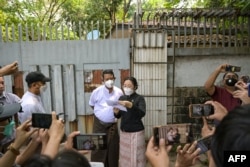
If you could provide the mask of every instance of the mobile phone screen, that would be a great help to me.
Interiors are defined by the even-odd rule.
[[[49,128],[52,122],[52,118],[51,114],[43,113],[32,113],[32,127],[42,128],[46,129],[50,129]]]
[[[93,134],[82,134],[78,135],[73,138],[73,148],[77,149],[78,150],[103,150],[107,148],[107,137],[105,133],[95,133]]]
[[[159,141],[161,138],[166,140],[165,141],[166,145],[178,144],[182,143],[186,143],[187,141],[192,142],[189,140],[192,140],[192,130],[191,124],[169,124],[165,125],[157,126],[153,127],[154,145],[155,146],[159,146]]]
[[[199,118],[203,116],[208,116],[214,114],[214,109],[212,105],[208,104],[191,104],[189,107],[189,116],[192,118]]]
[[[154,140],[154,144],[155,146],[159,146],[159,127],[153,127],[153,132]]]
[[[197,143],[197,148],[200,148],[201,149],[199,153],[200,154],[202,154],[208,151],[209,150],[210,150],[211,145],[212,135],[210,136],[208,136],[204,138],[198,140]]]

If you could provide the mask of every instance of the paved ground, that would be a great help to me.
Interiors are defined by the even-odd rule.
[[[207,160],[205,155],[201,155],[199,159],[196,163],[196,164],[191,167],[205,167],[209,166],[207,164]],[[175,162],[176,158],[176,154],[173,152],[172,152],[169,154],[170,158],[170,167],[174,167]],[[146,167],[153,167],[149,164],[151,163],[147,163]],[[85,156],[89,159],[90,159],[90,155],[88,154],[86,155]]]

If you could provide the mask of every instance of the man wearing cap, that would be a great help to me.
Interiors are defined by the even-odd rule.
[[[22,102],[21,104],[23,113],[22,111],[18,113],[19,121],[22,123],[28,119],[31,118],[33,112],[34,113],[45,113],[45,110],[42,103],[41,96],[40,96],[42,92],[46,90],[46,82],[52,81],[51,80],[51,79],[45,76],[41,72],[37,71],[33,72],[31,72],[26,76],[25,81],[26,81],[28,86],[28,90],[23,96],[21,100]]]

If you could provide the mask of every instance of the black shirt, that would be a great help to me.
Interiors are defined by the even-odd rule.
[[[120,129],[125,132],[137,132],[145,129],[142,121],[141,119],[145,116],[146,112],[146,105],[144,97],[136,93],[131,94],[130,96],[124,95],[119,98],[119,100],[124,101],[129,101],[133,103],[133,104],[132,108],[127,108],[127,111],[125,111],[119,110],[119,112],[118,114],[114,114],[116,118],[121,118],[121,122]]]

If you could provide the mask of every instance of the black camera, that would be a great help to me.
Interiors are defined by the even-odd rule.
[[[230,65],[226,66],[226,67],[225,71],[232,72],[240,72],[241,71],[241,67],[237,66]]]

